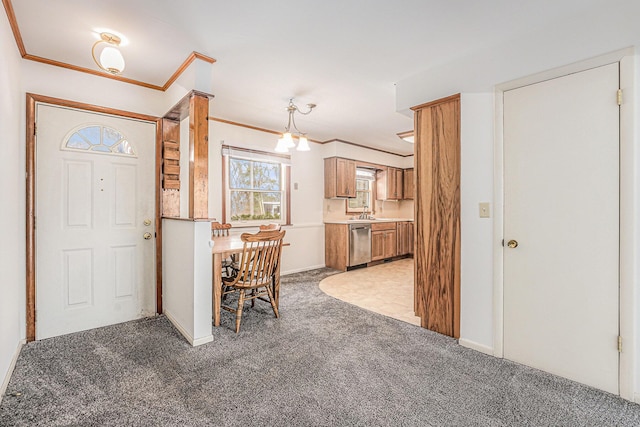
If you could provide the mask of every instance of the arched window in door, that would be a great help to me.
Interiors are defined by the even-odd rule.
[[[136,153],[132,144],[122,133],[117,130],[107,126],[96,124],[94,125],[86,125],[71,131],[64,139],[62,149],[64,150],[83,151],[104,154],[112,154],[137,157]]]

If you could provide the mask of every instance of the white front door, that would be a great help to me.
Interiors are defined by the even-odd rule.
[[[616,101],[616,92],[619,86],[619,68],[617,63],[504,92],[504,357],[613,393],[618,395],[619,271],[619,108]],[[507,247],[511,240],[517,242],[517,247]]]
[[[36,114],[36,340],[126,321],[155,313],[155,228],[154,223],[155,201],[154,181],[155,124],[101,114],[42,104],[38,104]],[[145,240],[144,233],[150,233],[151,239]]]

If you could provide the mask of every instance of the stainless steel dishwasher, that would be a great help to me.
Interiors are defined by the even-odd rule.
[[[367,263],[371,261],[371,225],[365,223],[349,224],[350,237],[349,242],[349,262],[348,267]]]

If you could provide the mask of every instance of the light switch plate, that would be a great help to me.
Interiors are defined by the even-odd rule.
[[[479,205],[479,217],[482,218],[490,218],[490,203],[488,202],[480,202]]]

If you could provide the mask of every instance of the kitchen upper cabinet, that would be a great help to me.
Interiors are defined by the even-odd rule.
[[[385,167],[377,173],[376,179],[377,187],[377,194],[376,198],[379,200],[401,200],[403,196],[403,170],[398,168],[390,167]]]
[[[342,197],[349,198],[356,197],[356,161],[337,157],[324,158],[324,198],[331,198]]]
[[[414,199],[415,185],[414,187],[414,171],[413,167],[408,169],[404,169],[403,180],[403,198],[409,200]]]
[[[372,224],[371,242],[372,246],[372,255],[371,260],[375,261],[395,257],[397,253],[397,238],[396,225],[395,221],[390,223],[376,223]]]

